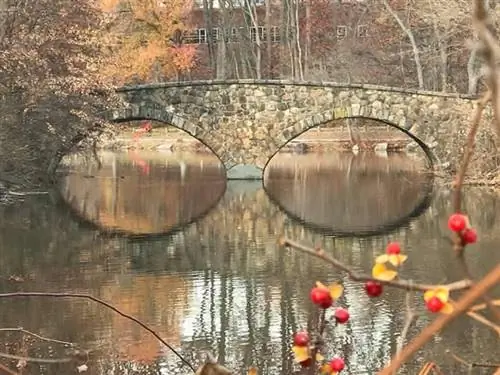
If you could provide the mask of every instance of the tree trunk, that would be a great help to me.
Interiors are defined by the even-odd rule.
[[[310,68],[309,63],[311,47],[311,0],[305,0],[305,37],[304,60],[304,75],[307,79],[309,76],[309,70]]]
[[[402,31],[406,34],[410,41],[412,48],[413,52],[413,56],[416,68],[417,73],[417,77],[419,89],[424,89],[423,70],[420,59],[420,52],[413,33],[411,29],[405,25],[399,16],[390,6],[386,0],[382,0],[384,6],[388,13],[393,17],[400,27]]]
[[[286,4],[286,35],[285,35],[289,52],[290,62],[290,74],[294,79],[296,75],[295,64],[295,50],[294,46],[292,42],[295,38],[294,37],[295,31],[293,27],[292,29],[293,11],[290,2],[291,0],[285,0]]]
[[[279,58],[280,64],[280,75],[281,77],[285,76],[288,72],[285,72],[285,66],[282,62],[285,61],[285,54],[286,54],[284,46],[285,46],[287,42],[287,38],[286,38],[288,30],[286,29],[287,19],[287,4],[286,6],[288,0],[282,0],[280,10],[280,20],[279,24],[280,28],[280,54]]]
[[[300,40],[300,33],[299,10],[299,2],[300,1],[296,0],[294,1],[295,5],[295,13],[294,22],[295,20],[296,39],[295,39],[297,51],[297,60],[296,58],[297,63],[298,77],[302,82],[304,79],[303,71],[302,58],[302,50]]]
[[[206,33],[208,50],[209,60],[212,76],[213,78],[216,74],[217,70],[216,61],[217,57],[215,52],[215,48],[212,30],[213,30],[213,24],[212,20],[213,14],[213,0],[203,0],[203,11]]]
[[[250,18],[251,23],[251,27],[253,27],[255,31],[255,47],[252,39],[250,43],[252,47],[252,50],[255,50],[255,71],[257,79],[261,79],[261,59],[262,61],[261,52],[261,39],[259,33],[258,15],[256,9],[255,3],[250,0],[245,0],[246,5],[248,14]]]
[[[271,34],[272,30],[271,19],[271,1],[265,1],[265,22],[266,48],[267,70],[267,78],[273,78],[273,68],[272,53]]]

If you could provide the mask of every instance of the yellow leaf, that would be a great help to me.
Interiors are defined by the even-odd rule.
[[[377,256],[374,263],[381,264],[385,263],[389,261],[389,255],[385,254],[384,254]]]
[[[320,369],[322,375],[328,375],[332,373],[332,370],[329,364],[327,363],[325,364],[323,364]]]
[[[427,290],[424,294],[424,301],[427,302],[435,296],[435,291],[433,290]]]
[[[252,367],[253,368],[250,368],[247,375],[258,375],[258,372],[256,368]]]
[[[318,361],[319,362],[324,360],[325,359],[323,355],[321,353],[317,352],[316,355],[316,361]]]
[[[331,297],[335,300],[341,297],[344,289],[342,285],[336,283],[329,285],[329,290]]]
[[[395,271],[387,269],[387,267],[383,264],[378,263],[380,264],[375,264],[372,270],[372,275],[375,279],[387,281],[393,280],[397,275],[398,273]]]
[[[408,257],[407,255],[397,254],[392,254],[394,255],[389,255],[389,261],[392,265],[396,267],[401,265],[402,264],[406,261]]]
[[[316,287],[326,289],[328,289],[328,287],[319,281],[316,281]]]
[[[305,361],[310,358],[309,350],[308,347],[298,346],[293,346],[292,349],[293,352],[295,357],[295,361],[298,363]]]
[[[439,312],[446,314],[450,314],[452,313],[454,309],[452,305],[448,302],[446,302]]]
[[[445,288],[438,288],[433,292],[435,292],[435,296],[441,300],[443,302],[447,302],[449,298],[449,290]]]

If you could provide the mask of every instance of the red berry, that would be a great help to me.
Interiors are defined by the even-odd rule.
[[[427,309],[432,312],[435,313],[439,311],[443,308],[444,304],[438,297],[434,296],[426,302]]]
[[[343,370],[345,366],[345,363],[343,359],[341,358],[334,358],[336,359],[332,359],[329,364],[331,369],[336,372],[339,372]]]
[[[346,323],[349,319],[350,315],[348,311],[347,310],[342,308],[338,308],[335,312],[334,316],[337,322],[341,324]]]
[[[399,243],[397,242],[392,242],[388,244],[386,248],[386,253],[389,254],[400,254],[401,250],[401,247]]]
[[[304,368],[311,366],[312,362],[312,358],[309,358],[305,360],[301,362],[300,361],[300,365]]]
[[[311,299],[314,304],[316,304],[325,309],[330,307],[333,303],[333,299],[330,294],[329,290],[325,288],[315,287],[311,290],[310,297]]]
[[[467,228],[462,234],[462,239],[465,244],[472,244],[476,242],[477,240],[477,232],[476,230],[472,228]]]
[[[450,216],[448,222],[448,226],[450,230],[456,232],[460,232],[466,228],[467,221],[465,216],[464,215],[459,213],[455,213]]]
[[[383,291],[383,287],[381,283],[378,282],[373,280],[370,280],[365,283],[365,290],[369,297],[377,297],[381,295]]]
[[[307,346],[310,340],[309,336],[307,332],[303,331],[304,332],[299,332],[295,334],[294,339],[294,345],[299,346]]]

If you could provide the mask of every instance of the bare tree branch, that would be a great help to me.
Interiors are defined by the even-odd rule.
[[[375,279],[370,275],[358,273],[351,269],[349,267],[338,260],[327,255],[323,249],[314,249],[283,237],[279,241],[280,245],[298,250],[321,259],[338,269],[347,273],[352,280],[357,281],[369,281]],[[451,291],[462,290],[469,288],[472,284],[470,280],[462,280],[444,285],[424,284],[414,283],[413,281],[401,280],[393,280],[389,281],[381,280],[376,280],[379,282],[386,285],[411,291],[412,290],[425,291],[435,289],[438,287],[443,287]]]
[[[464,313],[481,297],[500,282],[500,263],[484,277],[467,291],[463,295],[457,302],[452,313],[447,315],[443,314],[439,316],[405,347],[399,355],[393,357],[389,365],[382,370],[378,372],[378,375],[391,375],[417,351],[431,339],[434,335],[440,331],[447,325]]]
[[[54,298],[73,298],[90,300],[99,304],[115,312],[125,318],[134,322],[150,333],[159,341],[168,348],[185,364],[194,372],[196,372],[194,368],[182,355],[163,339],[162,339],[160,335],[144,323],[138,319],[120,310],[111,304],[91,295],[78,293],[61,293],[39,292],[15,292],[11,293],[0,293],[0,299],[5,298],[23,298],[27,297]]]

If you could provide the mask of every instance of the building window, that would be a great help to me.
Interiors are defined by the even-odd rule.
[[[206,29],[202,28],[201,28],[197,30],[198,44],[208,43],[207,42],[207,34]]]
[[[343,25],[339,26],[337,26],[336,29],[337,38],[340,39],[342,39],[346,37],[347,35],[347,26]]]
[[[256,32],[258,29],[259,41],[263,41],[264,39],[264,27],[260,26],[256,28],[255,27],[251,27],[250,31],[251,39],[252,42],[256,42],[257,38],[256,36]]]
[[[229,41],[232,42],[236,42],[238,39],[238,31],[236,27],[232,27],[230,31],[230,36]]]
[[[197,43],[198,39],[198,35],[197,30],[192,30],[184,32],[182,41],[187,44],[193,44]]]
[[[368,37],[367,36],[368,27],[365,25],[358,25],[357,28],[357,37],[362,38]]]
[[[280,31],[278,26],[273,26],[272,25],[270,35],[271,39],[272,40],[270,41],[275,43],[280,41]]]
[[[219,28],[213,28],[212,31],[212,40],[213,42],[217,42],[219,39]]]

